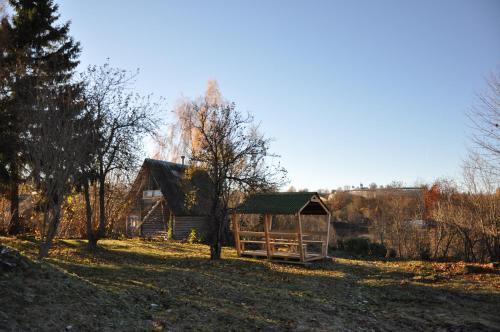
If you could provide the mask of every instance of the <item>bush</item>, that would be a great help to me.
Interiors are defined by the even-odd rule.
[[[368,255],[370,242],[368,239],[364,238],[350,238],[352,239],[345,240],[344,243],[344,247],[345,251],[353,253],[357,255]]]
[[[191,229],[189,236],[188,234],[187,242],[191,244],[196,243],[201,243],[202,241],[202,239],[200,235],[199,234],[196,229]]]
[[[397,253],[395,249],[391,248],[387,251],[387,257],[390,258],[395,258],[397,257]]]
[[[22,240],[31,242],[36,243],[37,243],[37,239],[35,234],[31,233],[23,233],[25,234],[20,234],[16,236],[16,238]]]
[[[345,248],[343,239],[338,239],[337,242],[337,249],[340,250],[344,250]]]
[[[429,260],[431,259],[431,255],[430,250],[429,248],[421,248],[419,252],[420,259],[423,260]]]
[[[168,222],[167,229],[167,238],[168,240],[172,240],[173,238],[173,220],[171,216]]]
[[[379,257],[385,257],[387,253],[387,249],[384,244],[373,242],[369,244],[369,254],[370,256]]]
[[[340,250],[344,250],[353,254],[358,255],[378,257],[385,257],[387,253],[387,249],[384,244],[373,242],[366,238],[359,237],[357,238],[353,238],[342,241],[343,240],[338,240],[338,246]]]

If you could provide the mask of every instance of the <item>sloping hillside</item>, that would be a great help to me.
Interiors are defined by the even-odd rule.
[[[500,276],[493,269],[487,273],[471,273],[461,264],[367,261],[342,258],[309,267],[290,266],[269,263],[263,260],[238,259],[232,249],[224,249],[222,262],[208,261],[208,247],[200,245],[132,240],[119,241],[109,240],[102,242],[103,246],[94,257],[85,251],[84,241],[71,240],[59,241],[49,260],[41,264],[31,261],[36,249],[33,243],[9,238],[0,238],[0,242],[21,251],[24,257],[11,250],[8,254],[17,266],[2,268],[0,276],[0,330],[121,330],[180,330],[190,328],[205,330],[220,328],[235,330],[265,329],[270,330],[336,330],[377,330],[440,329],[458,331],[500,329]]]

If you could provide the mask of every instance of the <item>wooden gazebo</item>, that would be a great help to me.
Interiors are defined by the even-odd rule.
[[[236,249],[239,256],[262,257],[275,261],[286,261],[292,263],[304,263],[325,258],[328,252],[328,245],[330,233],[330,212],[316,192],[274,192],[272,193],[263,193],[250,195],[247,200],[233,211],[232,218]]]

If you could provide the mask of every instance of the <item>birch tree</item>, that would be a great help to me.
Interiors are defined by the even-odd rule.
[[[269,163],[270,159],[278,157],[270,152],[270,146],[271,140],[263,135],[255,124],[253,116],[237,110],[235,104],[223,101],[220,93],[215,82],[211,81],[208,86],[207,93],[204,98],[183,103],[177,110],[175,126],[179,128],[185,152],[191,163],[190,167],[197,167],[206,171],[211,181],[212,188],[210,197],[211,205],[209,213],[209,235],[211,259],[220,259],[223,233],[226,228],[229,207],[231,196],[236,193],[268,190],[276,188],[285,182],[286,171],[278,164]]]

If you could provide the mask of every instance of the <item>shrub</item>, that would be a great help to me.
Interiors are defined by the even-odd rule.
[[[429,248],[421,248],[419,251],[419,255],[421,260],[429,260],[431,259],[431,255],[430,250]]]
[[[396,258],[397,254],[396,250],[392,248],[390,248],[387,252],[387,257],[390,258]]]
[[[16,236],[16,238],[26,241],[27,241],[31,242],[36,243],[37,241],[36,235],[32,233],[24,233],[26,234],[21,234]]]
[[[345,248],[343,239],[338,239],[337,242],[337,249],[340,250],[344,250]]]
[[[387,253],[387,249],[384,244],[374,242],[370,242],[372,243],[369,243],[369,254],[370,256],[379,257],[385,257]]]
[[[173,238],[173,219],[171,216],[168,221],[167,230],[167,238],[168,240],[172,240]]]
[[[202,240],[196,229],[191,229],[189,236],[188,234],[187,242],[191,244],[196,243],[200,243]]]
[[[110,233],[109,238],[116,240],[123,240],[127,238],[125,234],[119,232],[111,231],[111,235]]]
[[[338,243],[339,249],[352,253],[356,255],[360,255],[378,257],[385,257],[387,253],[387,249],[385,245],[380,243],[372,242],[369,239],[361,237],[356,238],[352,238],[344,241],[339,240]]]
[[[368,239],[359,237],[361,238],[352,238],[344,241],[344,247],[345,251],[353,253],[359,255],[367,255],[369,251],[369,248],[370,242]]]

